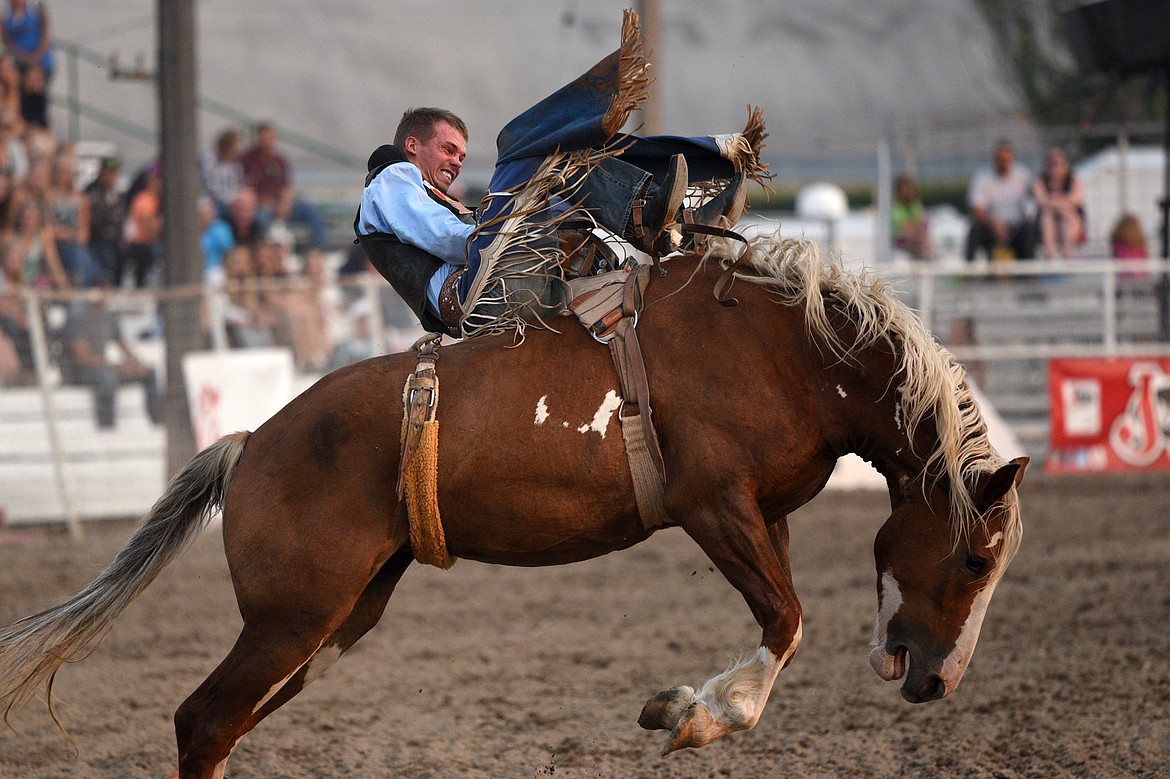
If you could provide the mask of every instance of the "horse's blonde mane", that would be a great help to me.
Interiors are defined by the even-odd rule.
[[[867,273],[855,274],[845,270],[837,258],[823,260],[815,242],[803,238],[781,239],[777,236],[764,235],[751,240],[751,258],[744,264],[749,270],[735,275],[737,279],[767,287],[783,304],[803,307],[808,330],[831,352],[843,361],[850,361],[855,353],[884,340],[900,360],[899,399],[908,437],[913,443],[915,430],[925,419],[933,419],[938,433],[938,447],[924,454],[924,469],[940,466],[949,479],[952,519],[957,537],[966,537],[981,519],[970,488],[981,474],[994,472],[1006,463],[989,442],[988,431],[961,364],[927,330],[913,311],[893,294],[887,284]],[[1016,495],[1012,489],[1005,498],[1004,543],[1000,548],[1014,555],[1022,533]],[[826,301],[831,299],[834,311],[846,313],[857,333],[853,343],[845,343],[830,320]]]

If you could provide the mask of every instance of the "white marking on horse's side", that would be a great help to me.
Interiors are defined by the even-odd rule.
[[[308,661],[302,687],[306,687],[317,679],[340,658],[343,652],[341,647],[337,645],[324,645]]]
[[[270,689],[255,706],[252,713],[256,713],[299,671],[301,666],[300,665],[280,681],[273,685]]]
[[[940,674],[945,686],[945,694],[949,694],[958,686],[970,661],[977,643],[987,608],[1000,578],[996,577],[981,591],[976,595],[972,603],[970,612],[961,630],[954,647],[943,663]]]
[[[577,428],[578,432],[585,433],[592,431],[597,432],[604,440],[610,419],[615,411],[620,407],[622,400],[614,390],[609,390],[595,414],[591,422]]]
[[[778,674],[799,647],[803,631],[802,622],[798,622],[797,628],[792,641],[780,658],[776,657],[768,647],[762,646],[751,656],[733,665],[724,672],[706,682],[695,696],[695,701],[705,705],[715,722],[728,733],[753,728],[764,708]]]
[[[896,659],[885,650],[888,637],[888,630],[890,623],[902,605],[902,598],[898,582],[891,571],[887,570],[882,576],[879,597],[879,607],[875,622],[873,638],[871,643],[870,662],[875,672],[884,680],[891,681],[896,677]]]
[[[549,415],[548,409],[546,403],[547,395],[540,397],[536,404],[534,426],[541,426],[548,419]]]
[[[563,421],[562,423],[562,427],[564,428],[568,428],[570,425],[568,421]]]
[[[836,388],[838,395],[842,398],[846,398],[847,394],[841,386],[842,385],[837,385]]]
[[[258,711],[303,667],[320,651],[325,642],[323,639],[314,652],[306,661],[301,663],[295,668],[283,679],[274,685],[262,698],[253,709],[253,714]]]

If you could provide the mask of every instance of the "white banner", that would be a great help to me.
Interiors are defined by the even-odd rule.
[[[288,403],[293,397],[293,357],[290,350],[281,348],[258,348],[215,352],[192,352],[184,357],[183,367],[190,412],[197,450],[202,450],[226,434],[241,430],[254,430]]]

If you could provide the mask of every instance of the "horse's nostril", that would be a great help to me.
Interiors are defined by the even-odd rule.
[[[931,676],[932,685],[925,700],[933,700],[941,698],[945,695],[945,684],[940,676]]]

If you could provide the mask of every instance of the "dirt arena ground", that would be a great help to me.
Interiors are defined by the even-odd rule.
[[[230,779],[281,777],[759,777],[847,776],[1052,777],[1166,776],[1170,769],[1170,478],[1136,477],[1109,479],[1036,479],[1024,485],[1025,544],[994,598],[975,658],[960,688],[948,699],[918,706],[902,701],[896,683],[881,683],[866,661],[876,601],[871,544],[889,506],[882,493],[825,493],[793,517],[793,572],[805,612],[804,642],[792,666],[782,673],[758,727],[699,749],[659,757],[665,733],[641,731],[635,722],[645,698],[669,686],[702,682],[757,645],[760,635],[744,603],[680,530],[662,532],[641,546],[591,562],[561,568],[518,570],[461,562],[448,572],[414,568],[404,578],[381,624],[320,680],[244,738],[227,769]],[[106,643],[88,660],[63,670],[54,689],[61,718],[77,742],[78,758],[37,703],[13,717],[17,733],[0,731],[0,777],[163,778],[174,769],[172,711],[224,656],[240,626],[217,533],[208,533],[121,618]],[[93,529],[82,546],[54,536],[0,548],[0,622],[9,622],[76,591],[113,557],[129,533],[126,524]]]

